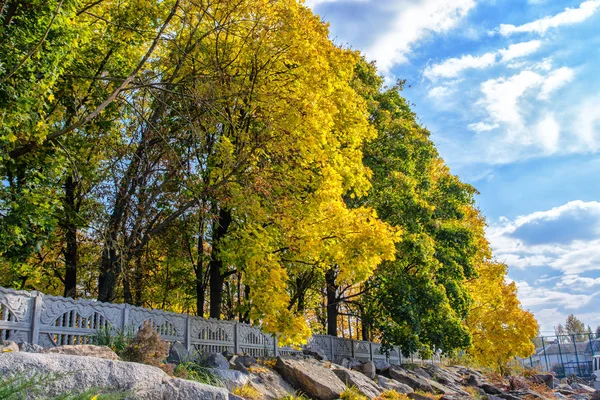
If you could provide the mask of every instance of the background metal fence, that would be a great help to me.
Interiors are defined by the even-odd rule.
[[[298,354],[300,349],[279,346],[276,337],[261,331],[258,327],[231,321],[214,320],[185,314],[179,314],[121,304],[104,303],[91,300],[82,300],[46,295],[36,291],[19,291],[0,287],[0,339],[32,343],[45,347],[51,347],[70,344],[89,344],[100,329],[110,329],[116,334],[120,331],[137,331],[146,323],[150,323],[164,340],[171,342],[179,341],[185,345],[188,351],[207,352],[222,352],[226,351],[236,354],[248,354],[256,357]],[[381,352],[381,344],[372,342],[340,338],[323,335],[314,335],[309,340],[308,347],[321,349],[331,361],[343,358],[353,358],[363,361],[385,360],[392,364],[399,364],[407,362],[442,362],[437,354],[430,360],[420,360],[418,353],[405,358],[396,346],[386,354]]]
[[[592,379],[594,356],[600,356],[600,337],[595,333],[580,333],[582,334],[546,336],[542,336],[535,339],[534,342],[536,349],[534,354],[527,358],[517,358],[517,361],[524,367],[537,369],[541,371],[553,371],[558,379],[574,375],[578,376],[585,379]]]

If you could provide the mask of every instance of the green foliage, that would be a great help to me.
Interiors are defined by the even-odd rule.
[[[174,372],[175,376],[179,377],[183,379],[191,380],[208,385],[221,387],[223,386],[223,382],[211,372],[209,368],[206,367],[194,362],[182,362],[175,367]]]
[[[107,346],[111,348],[117,355],[122,356],[130,343],[134,337],[133,325],[124,329],[116,330],[110,325],[106,325],[96,331],[95,335],[91,338],[93,345]]]

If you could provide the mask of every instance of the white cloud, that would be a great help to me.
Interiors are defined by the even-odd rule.
[[[541,143],[548,153],[554,153],[558,148],[558,143],[561,129],[553,114],[547,114],[543,119],[539,121],[535,128],[539,143]]]
[[[600,129],[600,97],[593,97],[583,101],[578,107],[578,113],[577,118],[574,124],[579,146],[581,146],[589,151],[596,151],[599,149]]]
[[[576,275],[564,275],[561,279],[556,286],[557,289],[569,289],[577,291],[583,291],[591,289],[600,286],[600,278],[583,277]]]
[[[533,40],[531,41],[518,43],[510,45],[507,49],[503,49],[499,50],[502,61],[508,61],[517,58],[523,57],[531,54],[538,50],[541,46],[542,42],[538,40]]]
[[[367,55],[372,59],[376,60],[380,71],[387,74],[395,64],[406,62],[408,55],[414,45],[433,33],[445,33],[456,27],[460,22],[476,4],[476,0],[423,0],[409,4],[402,2],[395,5],[392,11],[396,13],[392,27],[389,31],[378,36],[373,44],[366,49]]]
[[[569,309],[576,309],[585,305],[591,301],[591,297],[589,295],[577,294],[573,294],[540,287],[533,287],[524,281],[517,281],[518,293],[519,298],[525,308],[537,307],[541,306],[550,307],[554,306]]]
[[[549,29],[582,22],[591,17],[600,7],[600,0],[589,0],[580,4],[579,8],[567,8],[562,12],[553,16],[549,16],[518,26],[507,24],[501,24],[497,30],[501,35],[506,36],[516,33],[520,33],[524,32],[542,34],[546,33]]]
[[[454,78],[460,75],[464,71],[470,69],[482,69],[492,66],[497,63],[498,56],[502,62],[505,62],[532,54],[541,47],[542,42],[538,40],[531,40],[533,41],[524,42],[511,45],[507,48],[492,52],[487,52],[480,56],[464,55],[459,58],[450,58],[440,63],[430,65],[423,70],[423,75],[428,79],[432,81],[441,78]]]
[[[586,202],[578,200],[545,211],[541,211],[518,217],[512,221],[505,220],[498,225],[490,226],[486,232],[498,260],[505,263],[511,267],[521,269],[533,267],[549,267],[567,274],[578,274],[583,272],[600,270],[600,202]]]
[[[538,87],[543,81],[543,77],[534,72],[525,70],[516,75],[506,78],[491,79],[481,84],[481,90],[483,97],[479,103],[483,105],[493,120],[497,122],[518,126],[523,126],[522,118],[518,104],[519,98],[525,94],[528,90]]]
[[[562,87],[573,80],[575,74],[573,69],[566,67],[562,67],[551,72],[546,78],[543,84],[538,98],[542,100],[548,100],[551,94],[555,91]]]
[[[492,124],[490,124],[482,122],[478,122],[476,123],[470,124],[466,127],[471,130],[479,133],[484,132],[490,131],[498,128],[500,125],[496,123]]]
[[[436,98],[440,98],[445,97],[451,94],[451,89],[445,86],[438,86],[431,88],[428,93],[428,96],[431,97]]]
[[[463,71],[469,69],[478,69],[485,68],[496,63],[496,55],[493,53],[486,53],[481,56],[466,55],[459,58],[451,58],[439,64],[435,64],[427,67],[423,72],[424,76],[430,80],[433,80],[439,78],[453,78],[458,76]]]

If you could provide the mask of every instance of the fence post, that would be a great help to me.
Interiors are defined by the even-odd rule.
[[[370,359],[370,361],[373,361],[374,356],[373,353],[373,349],[372,342],[369,342]]]
[[[563,378],[566,377],[566,372],[563,359],[562,357],[562,353],[560,345],[560,337],[561,336],[557,335],[557,339],[559,354],[561,362],[562,372]]]
[[[38,295],[33,298],[33,305],[31,326],[30,337],[30,343],[35,344],[39,343],[40,318],[43,301],[42,295],[38,293]]]
[[[350,339],[351,347],[351,355],[353,359],[355,358],[355,354],[354,341],[353,339]]]
[[[401,365],[403,360],[403,355],[401,351],[400,346],[398,346],[399,361],[399,365]]]
[[[124,303],[123,311],[122,326],[122,332],[126,332],[128,324],[129,324],[129,305],[126,303]]]
[[[239,326],[238,322],[235,322],[234,325],[234,354],[238,355],[240,354],[239,337]]]
[[[331,356],[330,361],[333,362],[334,362],[335,353],[334,352],[334,340],[333,336],[329,336],[330,342],[330,354]]]
[[[191,349],[191,317],[188,313],[186,320],[185,331],[185,344],[187,352],[189,353]]]
[[[595,354],[594,355],[594,350],[593,348],[594,344],[592,341],[592,334],[590,333],[588,333],[588,337],[590,348],[592,360],[592,374],[594,369],[593,366],[593,361]]]
[[[278,357],[278,339],[276,335],[273,335],[274,349],[274,357]]]
[[[582,377],[581,369],[578,356],[577,348],[577,344],[574,333],[572,336],[572,339],[575,353],[578,370],[578,376],[581,377]]]
[[[542,341],[542,346],[544,354],[546,366],[546,370],[549,371],[550,371],[548,360],[546,352],[545,345],[544,337],[543,336],[541,337]]]

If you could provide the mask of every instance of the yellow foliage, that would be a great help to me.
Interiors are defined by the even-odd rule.
[[[467,285],[473,301],[470,310],[470,314],[467,322],[473,337],[472,346],[469,353],[479,364],[497,369],[501,371],[514,356],[526,357],[532,354],[534,350],[532,340],[538,332],[538,324],[531,312],[523,310],[517,296],[517,288],[514,282],[509,283],[505,282],[506,266],[500,263],[487,261],[478,266],[478,278],[470,281]]]
[[[346,389],[340,393],[340,399],[343,400],[368,400],[368,397],[361,394],[356,387],[352,386],[353,387],[346,387]]]
[[[394,390],[386,390],[378,396],[375,400],[408,400],[410,399],[406,394],[400,393]]]
[[[262,400],[263,396],[256,388],[249,384],[244,385],[239,387],[234,388],[232,392],[233,394],[243,398],[247,400]]]

